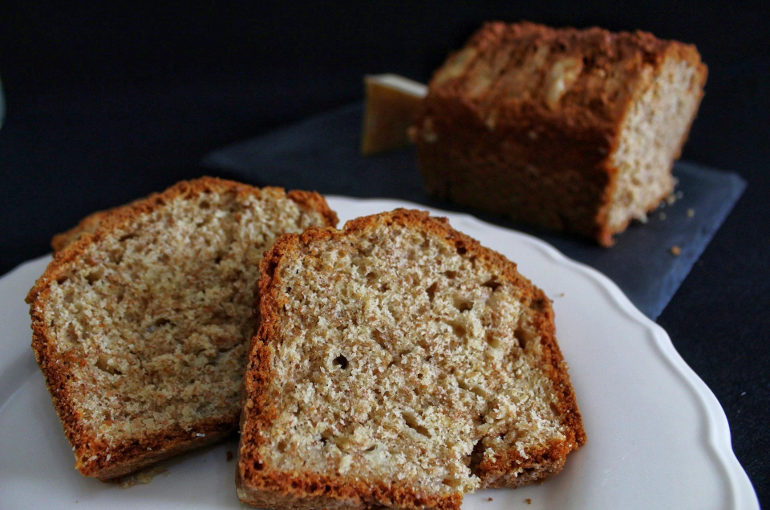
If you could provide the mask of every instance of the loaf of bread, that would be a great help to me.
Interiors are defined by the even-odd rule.
[[[259,189],[231,181],[205,178],[178,184],[164,192],[98,215],[59,251],[26,298],[31,305],[34,352],[75,455],[77,469],[84,475],[110,480],[161,459],[220,439],[236,429],[242,401],[242,381],[249,341],[254,332],[253,303],[262,255],[282,232],[300,232],[310,226],[334,226],[336,217],[319,194],[301,191],[286,192],[277,188]]]
[[[418,211],[399,210],[349,221],[343,230],[311,229],[300,235],[281,236],[262,262],[258,310],[261,323],[252,345],[245,378],[246,400],[242,414],[237,481],[241,501],[264,508],[421,508],[458,509],[464,493],[485,487],[513,487],[539,480],[562,469],[567,455],[585,442],[585,435],[565,363],[555,340],[553,311],[546,295],[518,273],[512,262],[451,228],[446,221]]]
[[[694,46],[659,39],[646,32],[613,33],[600,29],[554,29],[530,23],[507,24],[495,22],[484,25],[460,52],[453,54],[432,78],[422,111],[412,132],[426,189],[436,196],[496,213],[507,214],[519,221],[590,237],[607,246],[613,243],[613,234],[623,231],[631,220],[642,220],[673,190],[672,164],[679,155],[700,102],[707,71]]]

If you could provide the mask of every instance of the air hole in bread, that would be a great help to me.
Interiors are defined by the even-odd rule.
[[[99,355],[97,359],[96,366],[101,371],[114,375],[122,375],[122,372],[116,367],[112,365],[110,359],[103,355]]]
[[[495,276],[494,276],[482,284],[482,286],[490,288],[493,292],[497,290],[502,284]]]
[[[343,355],[338,355],[333,361],[334,364],[338,366],[343,370],[347,368],[349,364],[349,362],[347,358]]]
[[[471,452],[466,458],[466,463],[469,467],[472,473],[476,474],[477,468],[483,459],[484,446],[481,438],[475,442]]]
[[[523,349],[525,349],[530,339],[530,335],[523,327],[519,326],[514,332],[514,336],[518,342],[518,345]]]
[[[452,329],[453,333],[459,337],[464,337],[467,335],[467,331],[464,325],[456,321],[454,321],[449,323]]]
[[[436,294],[436,292],[438,288],[438,282],[433,282],[426,290],[426,292],[430,301],[434,301],[433,300]]]
[[[89,285],[93,285],[96,282],[102,277],[104,273],[103,270],[95,270],[90,272],[85,276],[85,278]]]
[[[414,430],[419,434],[427,438],[431,438],[431,435],[427,428],[420,424],[415,414],[411,412],[405,411],[407,412],[402,412],[402,416],[407,426]]]
[[[171,325],[172,328],[174,325],[168,318],[163,318],[157,319],[144,330],[148,334],[154,333],[155,331],[164,326]]]
[[[501,345],[500,339],[498,337],[495,333],[491,331],[487,331],[485,334],[485,340],[490,347],[495,348],[499,348]]]
[[[454,305],[457,310],[461,313],[467,311],[472,310],[473,306],[473,302],[463,297],[455,296],[454,299]]]

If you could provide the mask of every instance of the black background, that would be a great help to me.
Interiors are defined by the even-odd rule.
[[[450,50],[460,47],[468,35],[486,19],[529,20],[555,25],[601,26],[614,30],[646,29],[661,37],[695,43],[710,68],[706,96],[682,158],[739,173],[748,183],[747,191],[659,319],[688,364],[704,379],[724,407],[732,429],[734,448],[765,506],[770,500],[768,422],[770,418],[769,321],[770,313],[770,230],[768,226],[770,45],[768,8],[758,3],[730,2],[523,2],[366,3],[256,2],[252,3],[172,2],[149,6],[128,2],[57,3],[19,1],[3,7],[0,13],[0,70],[7,102],[6,123],[0,131],[0,275],[27,259],[47,253],[49,236],[73,225],[83,215],[163,188],[180,179],[202,174],[197,162],[210,150],[361,98],[361,79],[365,73],[394,72],[425,81]]]

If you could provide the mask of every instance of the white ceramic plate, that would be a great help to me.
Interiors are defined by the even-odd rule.
[[[714,395],[677,354],[666,332],[639,312],[612,282],[594,270],[567,259],[550,246],[530,236],[493,226],[465,215],[433,211],[450,218],[451,224],[518,263],[519,269],[554,300],[558,340],[569,366],[588,437],[587,445],[569,457],[565,471],[542,484],[515,490],[489,490],[465,497],[464,509],[605,509],[626,508],[759,509],[751,483],[732,452],[727,420]],[[240,508],[234,489],[234,460],[227,461],[227,451],[236,452],[234,441],[182,456],[165,463],[166,471],[147,484],[124,488],[84,478],[73,469],[74,460],[29,347],[30,333],[27,307],[23,301],[27,291],[49,262],[49,256],[26,263],[0,279],[0,468],[0,508],[164,508]],[[425,207],[389,200],[360,200],[332,196],[328,201],[343,220],[400,207]]]

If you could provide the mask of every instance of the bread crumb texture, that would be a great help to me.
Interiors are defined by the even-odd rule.
[[[698,108],[701,96],[702,79],[698,67],[687,61],[666,57],[657,73],[647,78],[649,84],[631,104],[620,127],[617,147],[611,157],[612,164],[617,170],[616,185],[609,209],[609,225],[614,231],[621,230],[630,219],[645,221],[647,212],[672,193],[674,186],[674,179],[671,173],[673,162],[678,156],[685,136]]]
[[[302,232],[307,226],[328,224],[323,209],[303,200],[318,195],[290,195],[277,188],[258,189],[228,181],[207,178],[181,184],[104,219],[95,233],[86,233],[59,253],[30,294],[35,337],[32,343],[77,456],[77,467],[85,474],[105,475],[110,466],[138,455],[154,457],[178,436],[192,443],[206,443],[212,424],[235,426],[242,399],[242,380],[247,344],[254,330],[252,312],[260,259],[281,232]],[[141,442],[153,436],[161,442]]]
[[[543,317],[551,313],[546,297],[517,273],[513,264],[425,213],[401,210],[350,222],[343,233],[315,232],[282,238],[264,262],[273,278],[263,281],[260,312],[272,321],[262,327],[254,349],[263,348],[270,361],[269,374],[260,389],[262,404],[247,403],[241,451],[243,465],[258,457],[260,469],[291,473],[311,473],[357,484],[362,480],[388,486],[411,487],[421,493],[447,497],[496,483],[480,471],[505,459],[517,459],[504,475],[515,477],[532,466],[533,456],[559,444],[574,449],[583,438],[581,425],[576,438],[574,418],[579,416],[569,387],[574,412],[569,425],[564,418],[564,379],[554,378],[548,359],[553,353],[552,329],[544,326]],[[254,420],[253,412],[261,404],[263,415]],[[245,479],[260,475],[246,468]]]

